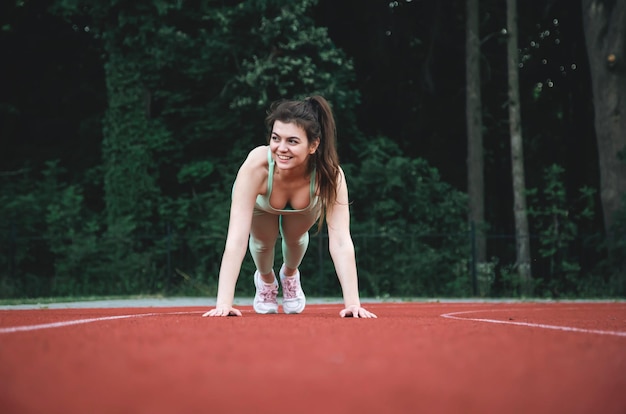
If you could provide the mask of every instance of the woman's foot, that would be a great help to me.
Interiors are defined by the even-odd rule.
[[[285,267],[284,263],[279,273],[283,292],[283,311],[287,314],[296,314],[300,313],[304,310],[306,303],[306,297],[301,287],[300,278],[300,273],[297,269],[293,276],[286,276],[284,273]]]
[[[256,292],[253,303],[253,307],[256,313],[265,314],[274,314],[278,312],[277,293],[278,295],[278,284],[274,276],[274,282],[269,284],[264,282],[261,278],[260,272],[256,271],[254,275],[254,283],[256,288]]]

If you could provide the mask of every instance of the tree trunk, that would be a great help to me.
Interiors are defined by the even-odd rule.
[[[521,287],[521,293],[525,295],[532,293],[531,278],[530,244],[525,193],[526,189],[525,184],[524,159],[522,136],[519,88],[519,64],[517,14],[517,0],[507,0],[507,27],[508,33],[507,46],[508,68],[509,120],[511,147],[512,176],[514,200],[514,214],[516,234],[516,246],[517,266]]]
[[[475,282],[477,267],[486,261],[486,247],[484,211],[484,164],[482,124],[481,90],[480,67],[479,8],[479,0],[467,0],[466,5],[466,102],[467,144],[468,156],[467,160],[469,215],[469,221],[477,231],[473,235],[475,239],[475,249],[473,257],[473,267],[472,272]]]
[[[626,1],[582,0],[583,24],[589,60],[595,117],[595,128],[599,158],[601,199],[602,203],[605,229],[608,236],[611,232],[611,228],[626,192],[626,162],[617,155],[626,148]]]

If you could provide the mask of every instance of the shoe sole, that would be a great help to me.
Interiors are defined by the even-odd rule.
[[[278,312],[278,310],[271,309],[266,311],[260,311],[256,309],[254,309],[257,314],[277,314]]]
[[[302,311],[284,311],[285,314],[298,314],[302,313],[304,309],[300,310]]]
[[[304,303],[301,308],[294,310],[286,310],[284,306],[283,304],[283,312],[286,314],[298,314],[303,312],[306,306],[306,303]]]

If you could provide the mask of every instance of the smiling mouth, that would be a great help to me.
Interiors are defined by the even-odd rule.
[[[277,157],[281,160],[288,160],[292,158],[292,157],[284,155],[281,155],[277,154]]]

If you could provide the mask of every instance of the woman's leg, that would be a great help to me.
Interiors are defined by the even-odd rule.
[[[310,214],[297,214],[286,216],[282,216],[280,220],[280,230],[282,237],[282,244],[284,264],[279,272],[283,293],[283,309],[286,314],[297,314],[302,312],[306,305],[306,298],[300,282],[300,274],[298,269],[306,252],[309,241],[309,230],[317,218],[317,214],[312,213]]]
[[[263,280],[267,283],[272,283],[274,280],[273,270],[276,240],[278,236],[279,226],[278,217],[279,216],[261,211],[255,210],[252,220],[249,242],[249,249],[254,262]]]
[[[301,263],[308,247],[309,239],[309,234],[308,232],[318,218],[319,214],[315,212],[308,214],[301,214],[281,216],[280,221],[280,231],[282,238],[282,248],[283,258],[285,265],[285,275],[290,276],[294,274]]]

